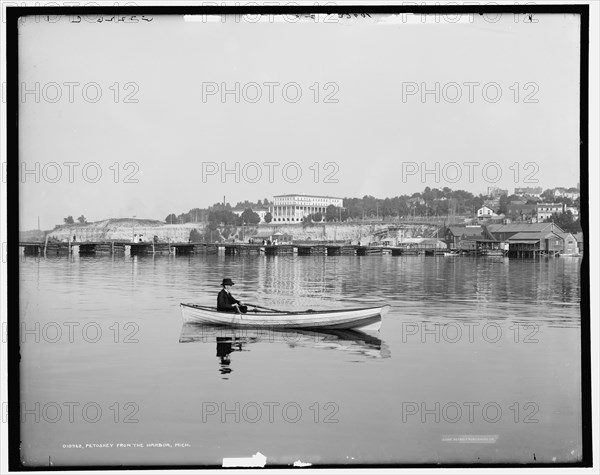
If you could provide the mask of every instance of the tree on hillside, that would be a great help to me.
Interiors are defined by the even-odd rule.
[[[323,221],[323,216],[321,212],[316,212],[318,213],[311,214],[306,217],[306,221],[309,222],[315,222],[319,223]]]
[[[553,202],[558,203],[562,203],[566,205],[567,206],[573,206],[574,200],[571,199],[571,198],[564,196],[560,196],[562,197],[556,197]]]
[[[81,216],[77,218],[77,219],[80,224],[84,224],[88,222],[87,221],[84,215],[81,215]]]
[[[502,194],[499,199],[499,204],[498,209],[494,210],[499,214],[507,214],[508,197],[506,194]]]
[[[237,223],[238,217],[235,213],[225,209],[226,210],[222,210],[210,211],[208,219],[209,223],[215,223],[219,225],[234,225]]]
[[[177,222],[177,217],[174,213],[170,213],[165,219],[165,223],[170,224],[176,224]]]
[[[325,215],[325,219],[328,223],[329,222],[335,221],[338,217],[339,211],[338,213],[338,208],[333,205],[329,205],[326,209]]]
[[[546,189],[540,196],[544,202],[546,202],[550,203],[554,201],[554,190],[552,189]]]
[[[189,242],[193,243],[197,243],[202,242],[203,238],[201,234],[196,229],[192,229],[189,236]]]
[[[393,206],[393,202],[390,198],[385,198],[379,205],[378,209],[379,215],[385,219],[386,217],[395,216],[398,214],[398,210]]]
[[[194,208],[189,211],[188,211],[185,222],[192,222],[196,223],[201,222],[205,222],[207,218],[208,213],[204,210],[199,208]]]
[[[65,223],[70,225],[75,223],[75,222],[72,216],[67,216],[69,217],[63,218]]]
[[[547,222],[552,222],[557,225],[566,232],[577,233],[582,231],[580,221],[579,219],[574,219],[574,217],[570,211],[559,214],[555,213],[549,218],[544,221]]]
[[[237,202],[236,206],[235,204],[235,209],[244,208],[244,209],[250,207],[250,208],[257,205],[247,200],[242,201],[244,202]]]
[[[240,217],[240,224],[258,224],[260,221],[260,217],[257,213],[253,212],[251,208],[246,208]]]
[[[265,215],[264,220],[266,223],[270,223],[271,222],[273,218],[271,212],[267,212]]]
[[[218,202],[209,207],[209,211],[216,211],[231,210],[231,204],[227,202],[224,206],[222,202]]]

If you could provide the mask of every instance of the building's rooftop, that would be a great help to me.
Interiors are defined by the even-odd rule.
[[[510,232],[519,233],[523,232],[532,233],[548,231],[564,231],[559,226],[553,223],[511,223],[509,224],[491,224],[487,227],[489,232],[494,233],[512,233]]]
[[[573,235],[571,236],[575,237],[572,233],[559,231],[555,230],[552,232],[557,235],[564,239],[566,239],[568,235]]]
[[[451,232],[455,235],[480,235],[484,232],[483,227],[479,225],[475,226],[456,226],[452,225],[448,227]]]
[[[274,198],[283,197],[301,197],[318,198],[339,199],[343,199],[343,198],[331,196],[321,195],[313,195],[297,193],[298,194],[288,194],[274,195]]]
[[[517,242],[527,242],[538,241],[546,238],[550,235],[554,235],[560,237],[557,233],[551,232],[538,232],[534,233],[530,232],[521,232],[514,235],[507,240],[512,243]]]

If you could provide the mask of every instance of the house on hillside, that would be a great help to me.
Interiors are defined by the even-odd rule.
[[[483,206],[477,210],[477,218],[480,220],[486,219],[499,216],[489,207],[487,206]]]
[[[536,207],[538,222],[546,220],[546,219],[551,218],[553,214],[562,214],[565,209],[565,205],[562,203],[537,203],[537,207]]]
[[[571,212],[572,215],[574,219],[580,218],[579,217],[579,210],[577,207],[573,206],[571,207],[566,207],[565,212]]]
[[[502,195],[508,195],[509,192],[508,189],[500,189],[499,187],[493,186],[488,186],[487,192],[487,196],[488,196],[494,199],[498,199]]]
[[[569,198],[572,200],[574,200],[580,197],[580,191],[576,188],[572,188],[566,189],[562,187],[558,187],[560,188],[555,188],[553,191],[554,197],[564,197]]]
[[[500,199],[498,198],[494,198],[496,199],[488,199],[484,200],[483,205],[488,207],[489,208],[493,209],[491,210],[496,210],[500,208]]]
[[[525,201],[515,201],[507,204],[507,210],[506,215],[513,221],[531,221],[536,212],[537,207],[536,204],[529,204]]]
[[[542,187],[520,187],[514,189],[514,194],[520,196],[527,196],[539,198],[543,192],[543,191]]]

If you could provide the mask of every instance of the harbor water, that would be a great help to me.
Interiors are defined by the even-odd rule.
[[[267,466],[299,463],[317,465],[433,463],[578,462],[582,454],[580,258],[528,259],[404,256],[149,256],[128,257],[20,257],[21,459],[29,466],[120,465],[222,465],[224,459],[264,454]],[[234,279],[233,294],[242,301],[277,309],[334,309],[390,304],[379,334],[254,331],[239,332],[182,323],[180,302],[214,305],[224,277]]]

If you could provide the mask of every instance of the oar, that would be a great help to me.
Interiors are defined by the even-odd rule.
[[[264,307],[255,304],[249,303],[245,304],[249,306],[250,306],[264,310],[280,313],[286,313],[280,310]]]

